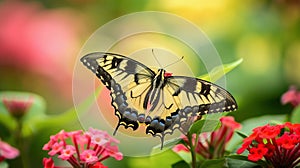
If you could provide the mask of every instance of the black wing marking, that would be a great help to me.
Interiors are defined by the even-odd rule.
[[[158,136],[163,139],[166,134],[172,134],[175,130],[179,128],[183,131],[187,131],[186,129],[193,123],[191,119],[196,116],[200,116],[206,114],[222,112],[226,112],[235,111],[237,108],[237,104],[233,96],[227,91],[221,87],[217,85],[207,81],[195,78],[182,76],[171,76],[166,78],[166,84],[163,89],[165,90],[165,95],[171,95],[173,100],[175,109],[171,116],[177,116],[172,118],[168,117],[168,120],[174,119],[171,126],[167,127],[162,131],[158,129],[159,125],[163,125],[167,120],[158,121],[158,119],[151,125],[147,128],[153,136]]]

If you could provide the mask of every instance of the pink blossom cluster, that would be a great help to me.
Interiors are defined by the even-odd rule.
[[[43,150],[47,150],[49,155],[52,157],[57,156],[59,159],[67,161],[75,168],[79,168],[83,167],[90,168],[105,168],[101,162],[107,158],[112,157],[118,160],[122,160],[123,156],[116,145],[119,141],[111,137],[107,132],[91,128],[86,132],[84,132],[81,130],[69,132],[61,131],[57,134],[50,137],[50,141],[44,145]],[[52,158],[44,158],[43,163],[45,168],[55,168]],[[71,144],[67,142],[72,142]]]
[[[0,140],[0,162],[1,162],[6,159],[12,159],[16,158],[19,154],[19,150],[9,145],[8,143],[1,141],[1,138]]]

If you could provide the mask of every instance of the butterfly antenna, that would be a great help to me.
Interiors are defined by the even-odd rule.
[[[156,61],[160,67],[161,69],[162,67],[162,66],[158,60],[158,59],[154,53],[154,49],[152,49],[152,53]]]
[[[168,65],[164,67],[164,69],[172,65],[177,63],[178,62],[183,60],[184,56],[181,57],[181,58],[174,62],[169,64]]]

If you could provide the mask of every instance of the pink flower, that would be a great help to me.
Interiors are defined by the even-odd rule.
[[[116,139],[110,136],[107,132],[100,130],[98,130],[93,128],[89,128],[88,132],[85,133],[89,134],[92,138],[93,136],[95,137],[100,136],[98,137],[102,137],[111,143],[116,143],[116,144],[120,142]]]
[[[122,160],[123,158],[123,154],[120,152],[119,151],[117,146],[106,146],[104,151],[103,153],[104,157],[107,156],[109,156],[115,158],[117,160]]]
[[[222,138],[223,139],[226,144],[232,137],[235,129],[241,129],[241,125],[239,123],[235,122],[234,118],[231,116],[227,116],[220,118],[221,124],[221,125],[220,129],[213,132],[212,131],[211,139],[211,143],[215,145],[220,145],[223,143],[220,143]],[[222,146],[221,148],[223,148]]]
[[[61,150],[61,154],[57,157],[63,160],[67,160],[70,159],[71,156],[76,153],[75,147],[71,145],[67,145],[65,149]]]
[[[186,146],[182,144],[177,144],[179,145],[174,146],[172,150],[177,153],[181,151],[188,152],[189,152],[189,150]]]
[[[11,97],[13,98],[3,98],[2,101],[7,110],[11,115],[17,119],[19,119],[21,118],[27,113],[33,102],[32,98],[28,97],[29,98],[19,97],[20,98],[14,97],[15,98]]]
[[[98,161],[98,157],[96,156],[96,152],[92,150],[86,150],[82,152],[80,156],[80,159],[85,162],[88,163],[96,163],[94,162]]]
[[[295,167],[300,161],[300,134],[294,130],[298,129],[299,124],[292,124],[288,122],[280,125],[275,125],[273,126],[267,125],[253,129],[253,133],[249,137],[245,138],[243,142],[242,147],[238,149],[237,153],[240,154],[247,149],[249,152],[248,159],[252,161],[257,161],[263,158],[273,167],[277,168],[286,167]]]
[[[118,141],[109,136],[106,132],[90,128],[88,132],[84,132],[80,130],[78,131],[66,132],[63,130],[58,133],[58,134],[50,136],[50,139],[48,143],[44,145],[43,150],[48,150],[49,152],[48,154],[53,157],[53,156],[58,155],[58,158],[64,160],[68,161],[73,167],[92,167],[97,168],[97,166],[101,168],[100,162],[110,157],[116,158],[114,159],[118,160],[122,160],[123,156],[121,152],[119,152],[118,147],[114,145],[118,142]],[[102,166],[104,168],[106,166]]]
[[[300,92],[298,91],[297,90],[295,86],[291,86],[287,92],[282,95],[281,100],[282,104],[286,104],[289,103],[294,107],[298,106],[300,103]]]
[[[60,154],[63,149],[64,146],[62,145],[65,144],[61,141],[59,142],[57,142],[52,145],[51,149],[52,150],[47,153],[51,156],[57,155],[55,154]]]
[[[72,67],[71,63],[78,50],[80,41],[80,34],[82,34],[83,27],[82,20],[79,14],[69,9],[56,9],[46,10],[38,2],[12,1],[0,2],[0,18],[1,22],[0,31],[0,66],[3,66],[20,69],[23,73],[24,70],[42,75],[50,79],[51,85],[58,86],[61,91],[67,95],[66,90],[70,95],[71,90],[67,88],[71,88]]]
[[[0,140],[0,158],[2,158],[2,160],[5,159],[12,159],[16,158],[19,154],[19,150],[11,146],[7,143]]]
[[[220,119],[221,123],[221,127],[217,130],[210,133],[201,133],[198,138],[198,142],[194,142],[196,141],[196,136],[194,133],[192,140],[192,144],[196,144],[197,143],[196,148],[196,152],[206,159],[213,159],[222,157],[225,153],[225,147],[226,145],[232,137],[233,134],[236,129],[240,129],[241,127],[240,123],[235,122],[233,117],[229,116],[227,116]],[[188,152],[191,148],[189,145],[185,146],[182,144],[177,144],[172,150],[176,152],[180,151],[184,151]],[[185,144],[191,144],[186,136],[184,136],[183,139],[185,142]]]

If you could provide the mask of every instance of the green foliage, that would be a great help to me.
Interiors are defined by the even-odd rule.
[[[292,111],[291,116],[291,122],[294,123],[300,123],[300,106],[297,107]]]
[[[0,168],[8,168],[9,167],[7,163],[4,161],[0,163]]]
[[[200,166],[200,168],[225,168],[225,158],[220,158],[222,159],[215,159],[205,160]]]
[[[243,62],[243,59],[242,58],[238,60],[231,63],[226,64],[216,67],[213,69],[207,74],[200,76],[198,77],[201,79],[209,81],[214,82],[221,78],[223,76],[228,73],[234,69]]]
[[[152,148],[151,155],[155,155],[155,154],[163,152],[161,150],[165,150],[163,151],[167,150],[177,144],[181,141],[182,141],[181,138],[175,138],[173,139],[169,139],[171,140],[164,141],[163,148],[164,149],[161,149],[161,144],[158,145]]]
[[[188,164],[184,161],[180,161],[172,165],[172,168],[189,168],[190,167],[189,164]]]
[[[195,134],[194,133],[198,135],[203,132],[210,132],[216,129],[216,127],[220,121],[218,120],[208,119],[204,119],[206,120],[199,120],[197,121],[193,124],[192,125],[189,130],[190,135],[191,134]]]
[[[241,131],[238,130],[234,132],[238,133],[236,134],[243,138],[245,138],[249,136],[245,133]]]
[[[159,167],[170,167],[175,163],[181,160],[180,157],[171,150],[170,149],[158,154],[157,154],[147,157],[127,157],[127,159],[125,159],[128,165],[128,167],[133,168],[148,167],[146,168]]]
[[[256,168],[261,166],[265,166],[267,164],[263,161],[259,161],[255,163],[248,160],[247,156],[239,155],[229,155],[231,156],[227,156],[226,159],[227,167],[230,168]]]

